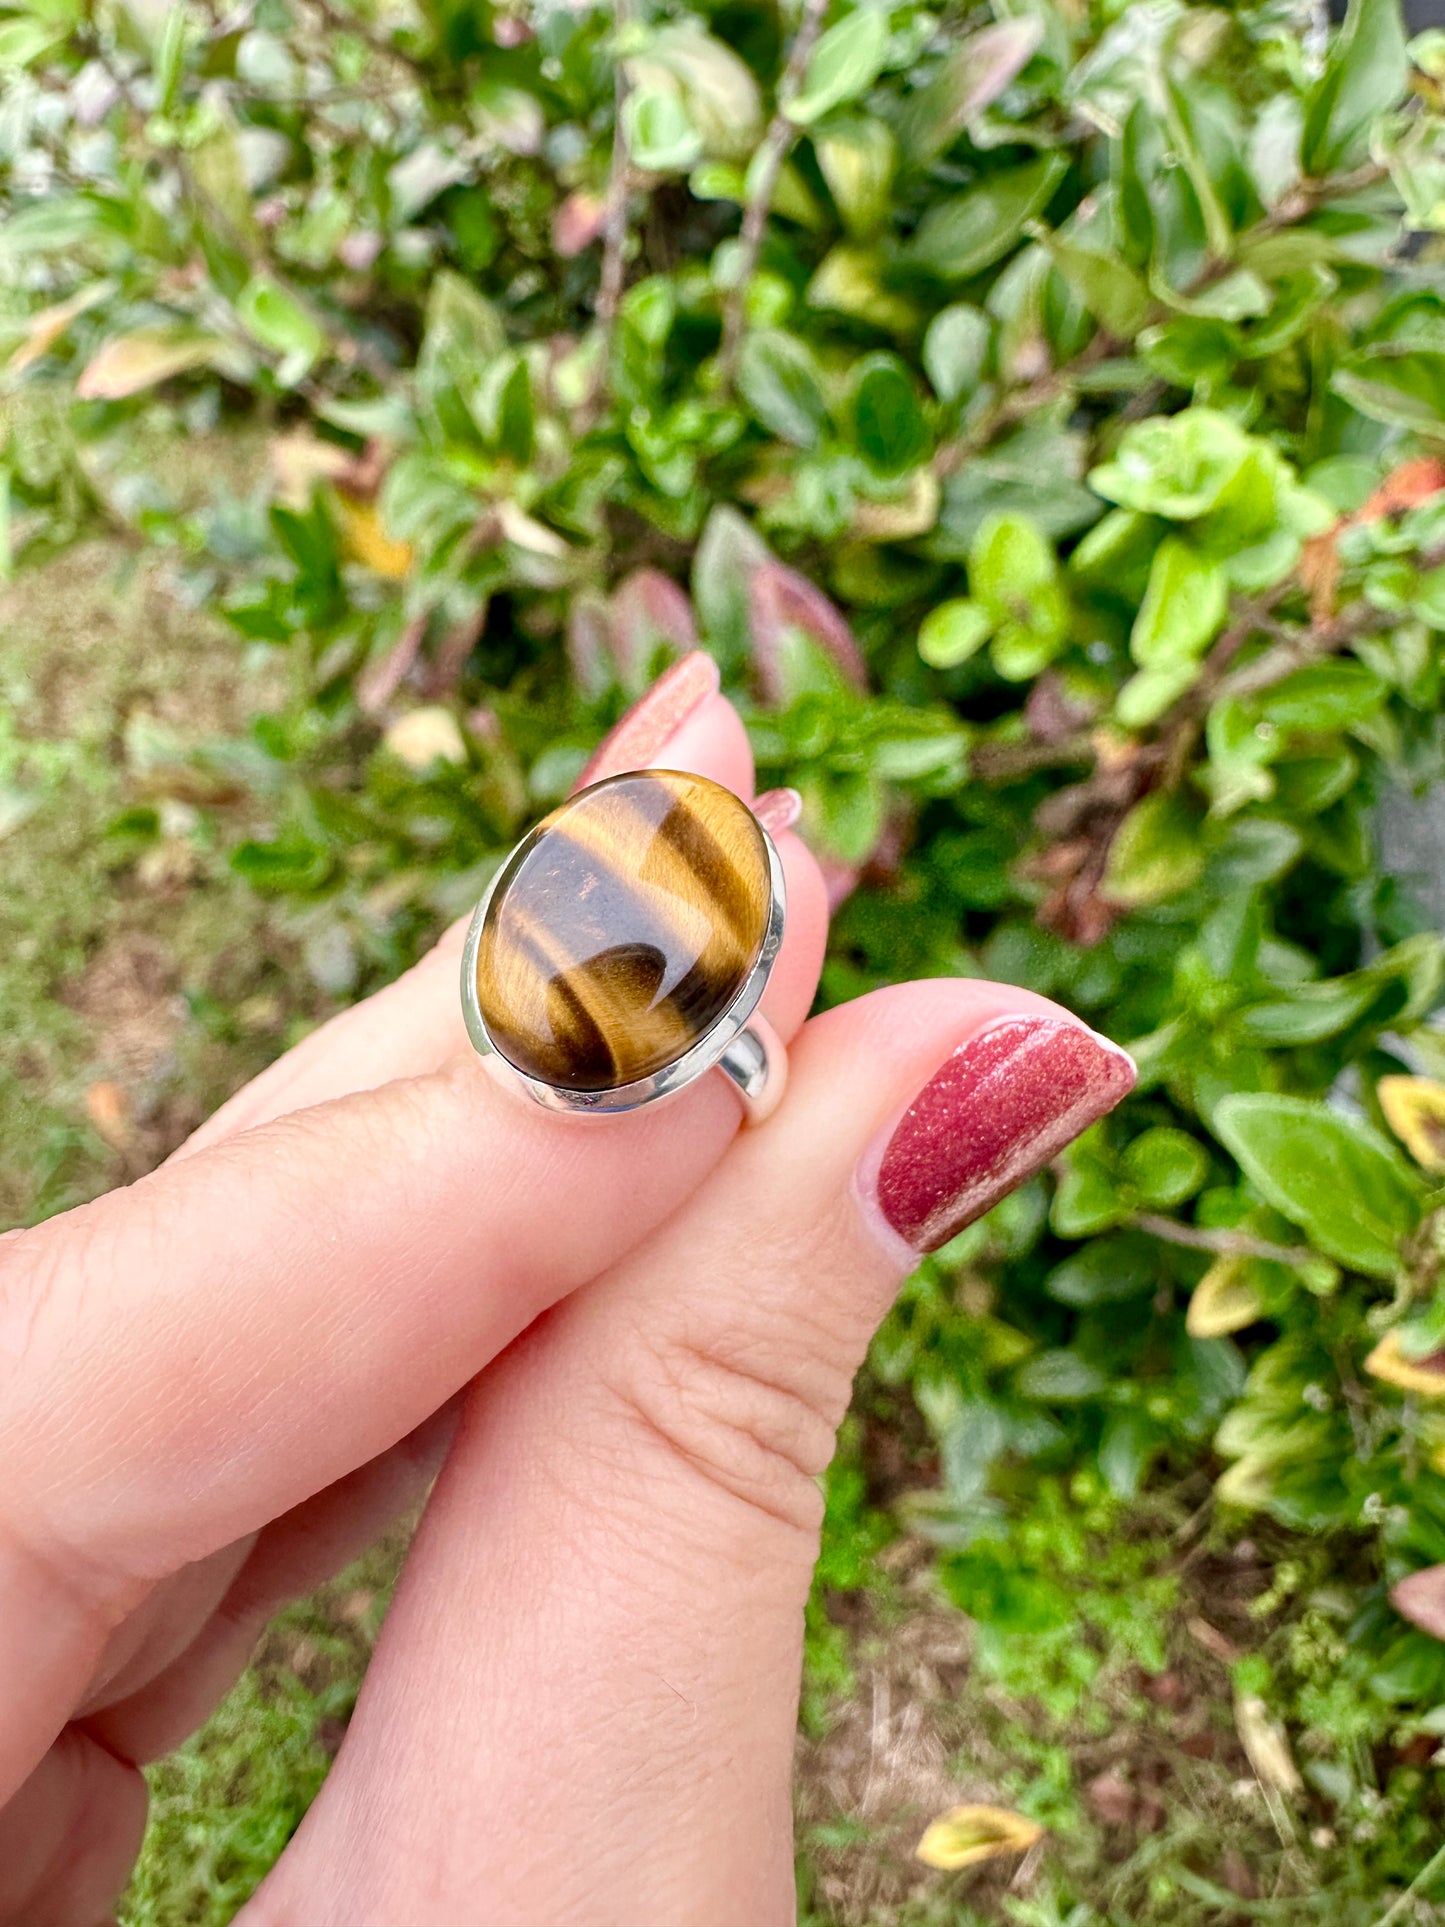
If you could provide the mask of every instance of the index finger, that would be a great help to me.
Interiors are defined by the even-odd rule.
[[[737,1130],[738,1103],[721,1078],[705,1077],[666,1109],[614,1117],[591,1127],[518,1103],[467,1056],[442,1069],[286,1116],[215,1145],[7,1244],[0,1261],[0,1590],[0,1803],[63,1725],[109,1630],[158,1578],[256,1529],[410,1433],[551,1303],[626,1251],[694,1191]],[[785,1029],[801,1021],[815,983],[825,920],[821,879],[799,843],[784,839],[790,914],[772,1019]]]

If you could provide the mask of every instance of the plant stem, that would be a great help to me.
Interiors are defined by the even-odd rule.
[[[625,60],[619,54],[615,61],[614,88],[614,125],[603,231],[604,245],[600,279],[594,310],[599,339],[596,365],[588,394],[579,414],[578,431],[585,434],[595,423],[604,405],[611,341],[624,287],[631,167],[624,122],[624,108],[629,89]],[[614,34],[619,40],[631,17],[630,0],[614,0]]]
[[[429,78],[425,66],[409,53],[382,35],[377,34],[363,21],[332,0],[307,0],[333,32],[343,33],[361,41],[373,52],[407,68],[418,81],[425,85]]]
[[[1315,1259],[1316,1253],[1305,1247],[1283,1246],[1226,1228],[1209,1228],[1193,1226],[1154,1213],[1138,1213],[1133,1221],[1137,1228],[1173,1244],[1225,1256],[1246,1256],[1296,1266]]]
[[[717,360],[723,391],[730,390],[735,377],[745,327],[747,298],[756,270],[772,199],[782,167],[798,129],[784,111],[800,87],[820,31],[828,0],[805,0],[801,19],[778,89],[778,103],[762,144],[754,187],[745,208],[740,233],[738,271],[724,306],[722,342]]]
[[[1115,339],[1102,326],[1083,350],[1058,368],[1019,387],[1005,390],[969,430],[938,448],[933,465],[938,478],[947,479],[970,456],[988,445],[1002,429],[1028,416],[1035,409],[1069,393],[1078,375],[1130,346]],[[1328,201],[1360,191],[1388,177],[1387,168],[1371,163],[1349,174],[1301,182],[1261,221],[1237,237],[1236,254],[1252,240],[1264,239],[1302,221]],[[1231,262],[1214,261],[1182,291],[1186,296],[1199,293],[1231,271]],[[1165,304],[1157,304],[1147,321],[1160,322],[1172,312]]]
[[[1391,1927],[1402,1915],[1405,1905],[1445,1864],[1445,1845],[1442,1845],[1375,1924],[1375,1927]]]

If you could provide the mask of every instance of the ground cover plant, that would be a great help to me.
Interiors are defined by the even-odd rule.
[[[1445,1737],[1445,1189],[1444,949],[1408,886],[1378,862],[1380,797],[1438,779],[1445,610],[1445,35],[1407,36],[1393,0],[1357,0],[1334,33],[1308,7],[1064,4],[571,7],[265,0],[236,8],[37,0],[0,11],[0,556],[8,572],[61,571],[81,535],[164,569],[173,601],[256,682],[256,727],[177,758],[152,721],[125,736],[135,783],[107,821],[107,873],[120,881],[224,863],[288,938],[297,1022],[396,973],[578,771],[596,737],[669,657],[702,640],[747,711],[764,781],[795,783],[840,903],[824,997],[926,972],[986,972],[1057,996],[1136,1052],[1139,1092],[1041,1177],[920,1269],[880,1335],[833,1475],[805,1698],[804,1900],[817,1920],[1426,1920],[1445,1895],[1438,1743]],[[920,1867],[917,1811],[893,1873],[866,1820],[827,1805],[859,1680],[879,1683],[925,1600],[924,1624],[970,1625],[976,1720],[948,1737],[949,1668],[919,1697],[941,1766],[910,1798],[999,1795],[1021,1832],[958,1831]],[[223,1918],[290,1820],[265,1813],[206,1899],[177,1827],[131,1918]],[[0,833],[24,850],[85,765],[12,728],[0,735]],[[54,1157],[18,1216],[73,1197]],[[193,1018],[223,1035],[228,1013],[191,982]],[[234,451],[196,478],[196,448]]]

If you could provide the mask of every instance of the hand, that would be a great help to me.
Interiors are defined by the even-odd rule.
[[[132,1187],[0,1245],[0,1922],[85,1927],[108,1920],[144,1824],[142,1762],[175,1745],[229,1687],[267,1616],[355,1554],[445,1461],[335,1770],[293,1845],[241,1918],[246,1927],[463,1927],[466,1922],[786,1922],[793,1906],[788,1790],[804,1602],[817,1543],[820,1474],[872,1328],[918,1255],[957,1231],[1121,1097],[1133,1080],[1128,1060],[1056,1007],[1020,991],[961,980],[899,986],[805,1024],[826,929],[822,880],[799,840],[781,831],[790,925],[764,1008],[793,1049],[788,1098],[764,1128],[738,1135],[738,1103],[721,1078],[705,1078],[672,1104],[589,1128],[533,1110],[493,1085],[463,1047],[454,986],[458,931],[406,979],[316,1034],[227,1106],[164,1169]],[[751,796],[747,742],[704,659],[688,658],[623,723],[588,776],[649,763],[696,769]]]

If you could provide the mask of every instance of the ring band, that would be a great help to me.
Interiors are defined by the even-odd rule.
[[[715,1067],[738,1093],[750,1122],[760,1122],[775,1109],[786,1083],[787,1053],[758,1007],[783,939],[787,900],[781,860],[768,832],[740,799],[708,779],[672,770],[646,770],[608,778],[569,799],[533,829],[501,865],[474,913],[462,954],[461,995],[468,1036],[492,1073],[550,1111],[611,1116],[672,1096]]]

